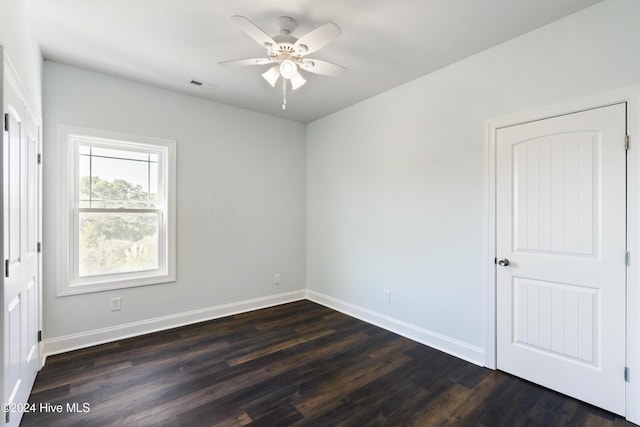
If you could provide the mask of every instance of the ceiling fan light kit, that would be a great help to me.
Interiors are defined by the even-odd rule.
[[[264,73],[262,75],[263,78],[274,88],[280,76],[280,72],[278,67],[277,65],[272,67]]]
[[[317,74],[334,77],[338,77],[346,72],[346,68],[330,62],[316,59],[305,58],[306,54],[317,51],[331,42],[341,34],[340,28],[335,23],[327,23],[298,38],[289,35],[297,28],[297,22],[292,18],[284,16],[277,18],[277,22],[279,34],[272,38],[247,18],[243,16],[235,15],[231,19],[247,34],[267,50],[267,57],[226,61],[219,62],[223,66],[241,66],[275,64],[261,75],[274,89],[279,81],[282,80],[283,92],[283,101],[282,108],[286,110],[286,92],[289,81],[293,91],[306,84],[306,79],[301,75],[300,70]]]
[[[293,60],[289,59],[284,59],[280,64],[279,70],[282,77],[286,79],[290,79],[294,77],[297,72],[297,67]]]

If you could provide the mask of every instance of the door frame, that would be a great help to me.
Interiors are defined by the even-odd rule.
[[[485,339],[484,352],[484,366],[496,370],[497,363],[496,340],[496,200],[496,135],[498,129],[505,127],[625,102],[627,103],[627,131],[630,137],[630,148],[627,155],[627,244],[630,255],[627,269],[626,346],[626,364],[629,374],[626,386],[626,419],[640,425],[640,84],[587,97],[556,104],[549,106],[486,120],[484,128],[484,225],[484,294],[485,302],[484,335]]]

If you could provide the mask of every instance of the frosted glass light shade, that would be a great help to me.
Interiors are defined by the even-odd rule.
[[[280,75],[279,67],[276,65],[269,69],[269,70],[262,74],[262,77],[274,88],[276,84],[278,79],[279,79]]]
[[[292,85],[292,89],[294,90],[302,86],[306,83],[306,81],[301,75],[298,71],[290,79]]]
[[[286,79],[290,79],[296,75],[297,73],[297,65],[291,60],[287,59],[283,61],[282,61],[280,65],[280,74]]]

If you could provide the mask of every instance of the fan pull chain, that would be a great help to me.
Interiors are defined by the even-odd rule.
[[[286,93],[287,81],[285,80],[283,80],[283,100],[282,109],[285,110],[286,110]]]

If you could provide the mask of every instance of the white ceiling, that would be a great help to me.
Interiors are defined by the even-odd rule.
[[[311,121],[388,90],[594,4],[602,0],[273,0],[27,0],[34,29],[45,59],[59,62],[165,88],[264,113],[304,122]],[[264,56],[266,51],[231,21],[231,15],[244,15],[270,35],[277,35],[276,17],[289,15],[299,23],[292,35],[298,37],[327,22],[335,22],[342,30],[342,35],[327,46],[309,56],[340,64],[349,70],[343,77],[334,78],[304,73],[308,84],[288,95],[287,111],[281,110],[282,92],[269,86],[260,75],[269,65],[238,68],[220,67],[219,61]],[[212,84],[197,87],[189,83],[193,79]]]

